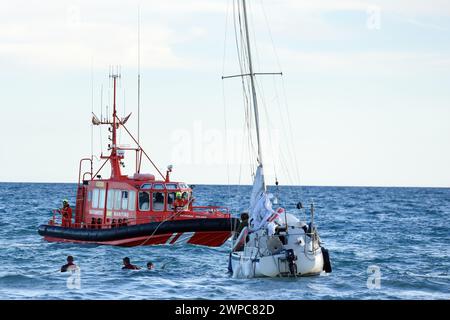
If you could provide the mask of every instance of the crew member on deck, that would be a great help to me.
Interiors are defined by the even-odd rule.
[[[182,198],[182,194],[181,192],[177,192],[176,194],[176,198],[173,203],[173,207],[174,211],[176,211],[183,210],[187,203],[187,201],[186,200]]]
[[[72,208],[71,208],[67,199],[64,199],[63,202],[63,207],[57,211],[62,214],[62,226],[65,227],[69,227],[71,226],[72,212]]]
[[[61,268],[61,272],[66,272],[77,268],[77,266],[73,263],[74,259],[73,256],[68,256],[67,259],[67,264],[63,265]]]
[[[122,269],[125,270],[140,270],[140,267],[139,267],[135,265],[131,264],[130,259],[129,257],[125,257],[123,260],[123,265]]]
[[[249,214],[246,212],[242,212],[240,218],[241,220],[239,226],[236,231],[235,236],[234,234],[234,239],[236,240],[242,231],[245,227],[248,227],[249,223]]]

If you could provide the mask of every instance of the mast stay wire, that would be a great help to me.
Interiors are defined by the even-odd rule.
[[[258,93],[261,97],[262,102],[266,116],[267,128],[269,129],[273,127],[271,119],[273,120],[269,115],[267,104],[267,100],[265,96],[264,86],[262,81],[257,78],[255,82],[259,88]],[[294,184],[294,180],[292,178],[290,173],[289,166],[285,164],[284,156],[281,156],[284,152],[281,145],[278,146],[279,152],[281,165],[285,172],[289,183]],[[270,39],[272,43],[272,48],[275,49],[273,39],[263,5],[261,0],[261,6],[265,20],[269,32]],[[270,133],[269,136],[269,143],[271,148],[272,154],[274,154],[275,148],[274,144]],[[278,176],[275,162],[274,160],[273,166],[276,182],[278,182],[277,176]],[[258,48],[255,43],[255,47],[257,62],[260,63],[259,59],[259,55]],[[281,66],[279,62],[278,56],[276,56],[277,66],[278,64],[278,70],[282,70]],[[256,39],[255,28],[253,26],[254,39]],[[275,96],[277,99],[278,94],[275,89]],[[285,137],[284,140],[289,140],[289,137]],[[283,121],[281,127],[285,128]],[[253,20],[251,16],[251,22],[253,25]],[[284,134],[285,134],[285,130],[281,130]],[[273,81],[275,81],[275,77],[273,77]],[[281,111],[280,113],[280,117],[282,117]],[[277,100],[278,104],[280,102]]]
[[[245,77],[247,93],[250,98],[248,99],[246,113],[247,129],[249,148],[248,150],[249,154],[249,163],[250,171],[253,177],[255,177],[256,173],[254,170],[255,166],[251,164],[258,162],[258,156],[254,156],[257,154],[256,146],[255,145],[254,126],[256,126],[255,120],[253,116],[253,109],[250,100],[253,100],[253,96],[251,86],[251,77]],[[242,58],[244,62],[245,66],[245,70],[241,70],[241,74],[245,74],[250,69],[249,60],[250,62],[247,41],[249,41],[244,34],[245,34],[241,15],[244,14],[240,11],[244,8],[239,7],[241,36],[241,41],[243,49],[244,54]],[[252,104],[256,103],[254,100]],[[242,0],[241,2],[243,7]]]
[[[275,46],[272,33],[264,5],[263,0],[260,0],[260,2],[265,21],[271,42],[273,51],[279,68],[281,71],[281,65],[278,53]],[[292,127],[289,104],[288,105],[284,78],[282,75],[281,79],[282,85],[282,90],[284,102],[285,112],[286,110],[288,128],[290,136],[293,137],[293,132]],[[302,189],[301,182],[301,177],[298,165],[299,164],[297,155],[295,151],[295,147],[292,141],[294,139],[288,139],[291,143],[292,153],[293,158],[295,162],[294,165],[296,177],[300,190]]]
[[[238,0],[234,0],[233,3],[233,12],[235,36],[236,47],[239,65],[241,74],[245,74],[247,69],[250,67],[247,64],[248,58],[248,54],[245,43],[245,38],[243,29],[241,7]],[[241,82],[243,89],[243,95],[247,138],[249,159],[251,163],[256,162],[252,156],[256,150],[253,143],[252,128],[253,121],[251,115],[252,111],[251,110],[250,98],[251,94],[250,81],[248,78],[241,77]],[[253,177],[255,176],[254,167],[250,165],[250,171]]]
[[[229,147],[228,135],[227,114],[226,105],[225,82],[222,78],[222,85],[223,105],[224,119],[225,141],[225,155],[226,155]],[[229,3],[228,1],[227,6],[225,22],[225,29],[224,42],[223,51],[222,72],[222,76],[224,76],[225,72],[226,51],[226,47],[228,28],[229,7]],[[228,207],[230,207],[232,203],[231,202],[231,197],[230,174],[230,166],[229,157],[225,156],[226,160],[227,183],[228,201]]]
[[[288,183],[292,184],[295,182],[292,178],[288,163],[285,156],[284,151],[281,145],[275,146],[274,142],[272,138],[272,133],[271,135],[269,131],[268,138],[269,146],[273,155],[275,155],[275,148],[277,148],[281,167],[283,172],[285,172]],[[258,93],[261,97],[262,107],[263,105],[264,112],[267,128],[271,129],[277,127],[273,123],[272,118],[271,118],[268,110],[267,101],[264,94],[264,90],[262,90],[262,83],[258,80],[256,84],[258,88]],[[278,179],[278,173],[275,158],[273,158],[273,165],[276,182]],[[282,133],[284,133],[283,140],[290,138],[285,136],[286,134],[284,130],[281,130]],[[284,124],[281,125],[284,127]]]
[[[250,43],[249,44],[254,50],[255,55],[256,59],[254,57],[253,61],[257,63],[257,64],[260,70],[261,68],[259,56],[259,53],[257,45],[255,29],[253,19],[253,15],[249,13],[248,17],[249,17],[250,30],[248,30],[252,33],[253,37],[253,41],[252,42],[250,38],[246,40]],[[251,81],[250,77],[246,77],[248,85],[249,90],[249,94],[251,94]],[[253,12],[252,7],[252,1],[248,2],[249,12]],[[249,61],[249,54],[246,50],[246,54],[245,61]],[[254,170],[254,166],[250,166],[254,176],[257,174],[252,170]],[[251,113],[254,111],[250,110],[250,117],[251,118],[253,124],[254,119],[251,115]],[[258,79],[255,76],[254,79],[255,84],[257,84]],[[256,149],[257,148],[253,147],[254,149],[252,154],[256,154]],[[257,96],[258,94],[258,89],[256,92]],[[253,130],[249,131],[253,133]],[[246,45],[245,48],[247,48]],[[250,105],[249,108],[251,108]],[[256,122],[255,125],[256,127]],[[257,160],[252,160],[255,161]]]
[[[267,107],[266,98],[264,93],[263,86],[262,82],[256,77],[255,82],[258,89],[257,94],[264,107],[266,116],[267,129],[272,127]],[[254,40],[252,44],[255,51],[256,59],[259,68],[261,69],[261,61],[257,44],[257,40]],[[250,24],[252,27],[253,39],[257,39],[256,38],[256,30],[254,21],[254,17],[250,14]],[[270,133],[269,135],[268,133],[270,149],[272,152],[272,154],[275,154],[275,147]],[[287,177],[290,183],[294,183],[293,179],[292,179],[287,166],[285,164],[284,168],[286,172],[288,177]],[[276,182],[278,182],[278,175],[275,161],[273,165],[274,174]],[[280,64],[278,63],[279,70],[282,71]],[[250,8],[252,5],[250,2],[249,4]],[[274,46],[272,41],[272,46]],[[249,11],[252,12],[252,10]],[[272,40],[272,36],[271,39]]]
[[[272,138],[272,133],[271,135],[270,130],[273,126],[274,127],[271,122],[264,93],[262,89],[262,85],[259,80],[256,80],[255,82],[258,89],[257,94],[260,95],[260,100],[263,107],[265,116],[266,124],[267,127],[269,132],[267,133],[270,151],[271,151],[272,155],[275,155],[275,149],[274,144]],[[277,172],[275,160],[273,157],[272,161],[273,171],[274,169],[275,180],[278,181],[277,176]]]
[[[288,153],[285,156],[285,152],[282,147],[282,143],[277,147],[280,158],[280,163],[283,170],[286,174],[286,177],[289,183],[293,185],[295,184],[295,179],[292,178],[289,162],[291,162],[291,165],[296,165],[293,163],[293,159],[289,153],[289,144],[286,145]],[[267,128],[274,128],[275,126],[271,120],[272,119],[269,114],[265,96],[262,83],[259,80],[255,82],[258,88],[259,88],[258,93],[261,97],[262,104],[264,108],[266,118]],[[272,135],[268,133],[269,143],[270,147],[273,154],[275,154],[275,146],[272,139]],[[286,130],[280,130],[283,135],[283,141],[291,140],[289,136],[287,135]],[[280,111],[281,127],[284,128],[286,127],[282,116]],[[276,168],[275,159],[273,163],[275,174],[277,177],[277,172]]]
[[[226,101],[225,86],[225,82],[222,77],[222,85],[223,105],[224,119],[225,141],[225,155],[226,161],[227,183],[227,191],[228,195],[227,200],[227,206],[232,209],[233,204],[231,196],[230,173],[230,161],[227,152],[229,148],[228,132],[227,115]],[[226,52],[227,47],[228,23],[230,4],[228,1],[227,6],[225,22],[225,30],[223,50],[222,75],[223,77],[225,74],[225,66],[226,56],[227,50]],[[234,244],[234,241],[230,241],[230,248],[231,250]],[[230,224],[231,234],[233,231],[233,227],[231,223]],[[230,222],[232,217],[230,213]],[[235,194],[239,194],[238,192]]]
[[[241,15],[241,8],[239,5],[238,16],[239,26],[239,30],[241,37],[241,47],[239,55],[243,62],[240,61],[240,66],[244,68],[249,67],[245,64],[248,60],[248,53],[245,45],[246,43],[243,34]],[[251,159],[252,152],[250,151],[254,150],[252,131],[252,121],[250,121],[254,118],[250,116],[251,112],[248,108],[249,108],[248,96],[246,96],[245,107],[246,105],[246,118],[248,122],[247,129],[249,133],[249,158]],[[282,164],[288,176],[288,179],[290,183],[294,184],[294,179],[291,178],[289,167],[284,156],[281,159],[283,163]],[[260,90],[257,91],[258,97],[259,95],[264,105],[266,100],[263,94],[262,85],[257,78],[255,81]],[[245,94],[250,96],[250,79],[246,78],[247,83],[243,82],[244,90]],[[256,51],[257,58],[259,57],[259,52],[257,46],[253,45]],[[253,176],[255,175],[253,166],[251,166],[251,171]],[[274,164],[274,171],[276,177],[277,175],[277,170]],[[253,28],[251,33],[255,34],[255,28]],[[271,141],[271,147],[273,151],[274,149],[273,144]],[[247,72],[241,70],[242,75]],[[258,66],[260,63],[260,59],[257,60]],[[266,109],[266,114],[268,114],[267,109],[267,105],[265,105]],[[254,25],[253,20],[251,20],[251,24]],[[266,120],[270,119],[268,116]],[[250,19],[253,19],[252,15]],[[279,67],[281,65],[278,63]],[[273,42],[272,45],[274,47]],[[289,146],[288,149],[289,152]]]

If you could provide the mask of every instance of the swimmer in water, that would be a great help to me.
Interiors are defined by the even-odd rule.
[[[123,260],[123,265],[122,270],[140,270],[141,268],[135,265],[131,264],[130,259],[129,257],[125,257]]]
[[[63,265],[61,268],[61,272],[66,272],[77,268],[77,266],[73,263],[74,259],[73,256],[68,256],[67,259],[67,264]]]
[[[148,262],[147,265],[147,269],[149,270],[153,270],[154,268],[154,264],[152,262]]]

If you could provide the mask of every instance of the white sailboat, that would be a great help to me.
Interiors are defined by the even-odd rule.
[[[250,200],[249,213],[250,218],[248,225],[241,230],[240,234],[235,237],[230,255],[229,270],[237,278],[299,276],[315,275],[325,272],[331,272],[331,266],[328,251],[321,246],[321,241],[314,224],[314,204],[311,205],[311,221],[308,225],[281,207],[274,208],[273,195],[268,192],[265,180],[261,145],[260,124],[255,78],[259,73],[254,73],[249,35],[246,0],[237,1],[243,22],[242,26],[241,41],[246,51],[243,72],[236,77],[245,77],[250,80],[252,111],[255,124],[257,147],[257,166]],[[302,205],[299,203],[296,208],[301,209]]]

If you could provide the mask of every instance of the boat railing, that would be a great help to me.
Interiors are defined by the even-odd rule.
[[[138,218],[123,218],[127,220],[119,222],[117,219],[113,224],[112,219],[108,218],[110,220],[107,224],[103,223],[70,222],[70,227],[75,228],[100,229],[109,229],[124,226],[131,226],[145,223],[160,222],[172,220],[176,218],[204,218],[205,216],[205,211],[211,214],[220,213],[225,214],[229,214],[229,209],[225,207],[215,206],[197,206],[189,210],[180,210],[169,214],[154,216],[150,216]],[[54,209],[52,212],[52,220],[49,221],[49,225],[56,226],[62,226],[62,220],[60,217],[60,209]]]
[[[87,174],[88,175],[89,175],[91,180],[93,177],[93,160],[90,158],[84,158],[80,160],[79,167],[79,173],[78,184],[79,186],[82,180],[84,181]],[[83,162],[89,162],[90,164],[90,171],[87,171],[82,174],[82,168]]]

